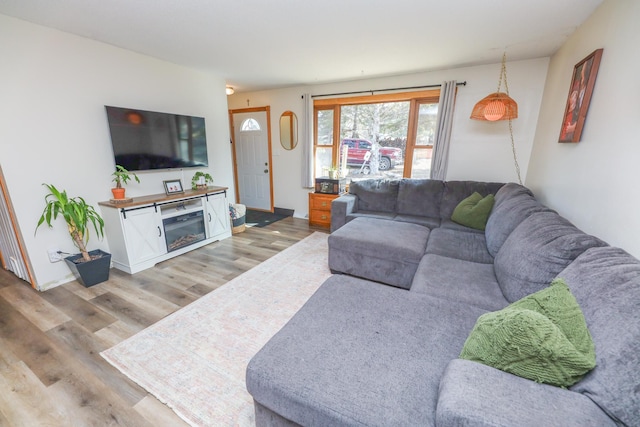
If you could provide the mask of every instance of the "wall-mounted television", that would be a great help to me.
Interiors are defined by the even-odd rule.
[[[207,145],[204,118],[198,117],[109,106],[105,106],[108,120],[115,163],[131,171],[138,171],[195,167],[208,167]]]

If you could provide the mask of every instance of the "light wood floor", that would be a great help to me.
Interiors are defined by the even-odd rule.
[[[0,269],[0,426],[187,426],[173,412],[106,362],[98,353],[107,349],[211,291],[315,231],[326,231],[309,226],[306,220],[289,217],[263,228],[248,228],[244,232],[164,262],[151,269],[132,275],[111,269],[110,280],[87,289],[74,281],[44,292],[37,292],[8,272]]]

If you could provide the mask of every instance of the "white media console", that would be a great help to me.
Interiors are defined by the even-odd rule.
[[[170,195],[160,194],[134,198],[130,201],[122,203],[108,201],[99,203],[105,224],[105,232],[107,236],[112,257],[113,266],[121,270],[132,274],[154,266],[157,263],[211,243],[231,236],[231,222],[226,194],[227,187],[212,187],[205,190],[187,191],[183,193]]]

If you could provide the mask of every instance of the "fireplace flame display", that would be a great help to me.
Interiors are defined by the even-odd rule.
[[[199,211],[187,213],[169,218],[163,219],[164,232],[168,251],[170,252],[206,239],[203,211]]]
[[[200,233],[198,234],[190,234],[181,236],[172,242],[167,244],[168,251],[172,251],[191,244],[197,242],[201,241],[205,239],[205,233]]]

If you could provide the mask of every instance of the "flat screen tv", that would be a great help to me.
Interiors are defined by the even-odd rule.
[[[107,114],[115,163],[131,171],[138,171],[195,167],[208,167],[207,147],[204,117],[198,117],[109,106],[105,106]]]

